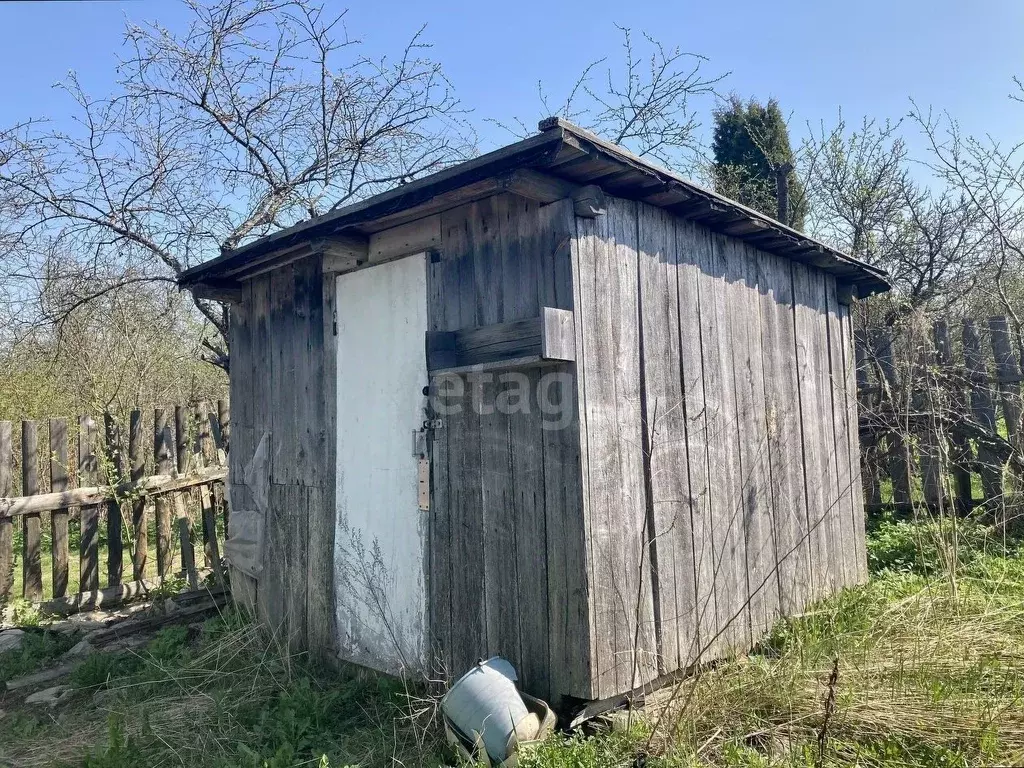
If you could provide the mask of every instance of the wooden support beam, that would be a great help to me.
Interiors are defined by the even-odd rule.
[[[695,200],[669,209],[674,213],[684,218],[691,218],[700,219],[705,217],[727,213],[727,209],[720,205],[709,200]]]
[[[754,219],[742,218],[723,227],[723,232],[733,236],[743,236],[765,231],[770,229],[769,225],[763,222]]]
[[[856,287],[849,283],[837,282],[837,301],[841,304],[849,306],[857,297]]]
[[[197,283],[187,286],[196,298],[213,300],[230,304],[242,303],[244,292],[241,284],[234,281],[213,281],[209,282]]]
[[[367,263],[369,259],[369,238],[346,235],[335,235],[328,238],[324,238],[310,241],[309,247],[312,253],[321,255],[323,264],[322,268],[323,272],[345,272]]]
[[[579,188],[573,195],[574,211],[575,215],[584,218],[595,218],[606,213],[607,207],[604,191],[598,185],[587,185]]]
[[[535,361],[575,361],[575,336],[573,311],[544,307],[539,317],[449,332],[428,332],[426,338],[428,371],[435,372],[481,365],[490,365],[531,359]]]
[[[552,176],[528,169],[521,169],[512,172],[505,177],[502,183],[504,189],[515,194],[544,203],[551,203],[564,198],[572,197],[579,189],[578,185]]]
[[[439,249],[441,245],[441,214],[434,214],[427,217],[372,234],[369,238],[369,263],[380,263],[416,253],[427,252]]]

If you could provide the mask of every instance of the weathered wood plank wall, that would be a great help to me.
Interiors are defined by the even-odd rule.
[[[335,516],[333,415],[335,386],[333,344],[325,343],[332,328],[334,277],[322,272],[321,258],[314,255],[247,281],[243,301],[232,305],[231,326],[232,359],[231,396],[234,406],[229,478],[232,506],[239,510],[259,510],[265,504],[263,569],[256,581],[236,571],[232,575],[233,590],[242,601],[255,606],[263,620],[293,646],[329,656],[336,643],[333,589]],[[245,473],[264,437],[270,442],[262,476],[250,487]],[[257,490],[265,482],[265,497]]]
[[[564,381],[568,366],[544,368],[543,374],[563,373],[542,383],[540,369],[526,369],[515,375],[433,377],[434,401],[443,400],[446,407],[435,414],[443,425],[433,431],[428,595],[433,660],[443,673],[458,676],[480,658],[500,652],[516,664],[523,688],[542,697],[585,690],[590,678],[586,619],[588,595],[579,480],[579,426],[573,418],[565,429],[548,428],[563,410],[575,415],[575,388]],[[448,211],[442,215],[441,249],[428,266],[428,324],[430,331],[449,331],[537,317],[544,306],[566,309],[574,307],[568,254],[575,227],[570,199],[541,208],[534,202],[511,195],[499,195]],[[526,397],[519,407],[508,408],[508,398]],[[506,408],[494,408],[504,397]]]
[[[641,204],[609,198],[607,216],[577,220],[573,264],[576,287],[577,368],[582,446],[583,507],[588,539],[591,588],[590,690],[575,695],[604,699],[699,661],[750,647],[780,613],[798,613],[811,600],[865,578],[865,561],[849,312],[838,302],[835,278]]]

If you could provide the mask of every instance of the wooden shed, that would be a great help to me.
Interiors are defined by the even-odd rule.
[[[557,703],[613,697],[703,661],[750,648],[777,617],[867,576],[849,301],[888,289],[885,273],[628,153],[561,119],[549,119],[528,139],[258,240],[184,273],[180,282],[199,295],[230,302],[232,437],[229,484],[233,514],[248,515],[259,531],[246,572],[234,569],[234,592],[294,645],[383,670],[458,676],[480,658],[500,653],[516,664],[525,690]]]

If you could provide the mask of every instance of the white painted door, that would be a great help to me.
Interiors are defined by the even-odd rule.
[[[413,432],[423,424],[426,399],[422,392],[428,382],[425,357],[426,305],[426,256],[418,255],[337,277],[337,363],[338,371],[337,530],[335,554],[335,588],[341,655],[347,659],[388,672],[422,671],[425,654],[426,611],[425,570],[426,514],[418,509],[417,458],[413,452]]]

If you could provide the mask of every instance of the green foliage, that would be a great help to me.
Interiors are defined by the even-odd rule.
[[[49,632],[26,631],[20,648],[0,653],[0,682],[33,673],[71,648],[75,641],[71,636]]]
[[[301,655],[291,656],[239,613],[229,611],[207,621],[198,635],[185,626],[167,626],[137,651],[97,652],[80,663],[72,672],[72,683],[79,688],[102,691],[105,727],[97,729],[94,722],[75,726],[95,736],[89,748],[72,745],[71,752],[53,755],[50,762],[101,767],[129,765],[182,764],[223,768],[282,768],[299,764],[344,767],[402,764],[430,767],[443,765],[439,731],[432,727],[426,731],[414,716],[411,697],[424,695],[399,681],[358,671],[321,668]],[[62,731],[60,724],[40,722],[24,739],[18,750],[46,749]],[[94,721],[97,711],[92,696],[82,696],[63,706],[62,719]],[[0,742],[4,737],[4,722],[0,720]]]
[[[630,765],[643,754],[644,740],[641,733],[625,733],[612,732],[591,736],[577,734],[566,737],[556,735],[524,753],[518,764],[522,768],[603,768],[607,766]],[[645,764],[652,767],[667,765],[659,760],[649,761]]]
[[[39,611],[34,604],[29,601],[22,598],[17,598],[10,601],[10,607],[12,614],[12,624],[19,627],[38,627],[40,623],[41,617]]]
[[[973,572],[984,570],[987,565],[998,565],[997,560],[1017,556],[1021,544],[1015,539],[1005,540],[990,527],[976,521],[947,518],[917,522],[896,520],[889,516],[881,516],[871,521],[867,547],[869,569],[876,574],[891,572],[926,575],[939,573],[955,561],[958,568]]]
[[[151,658],[157,661],[169,662],[183,657],[187,650],[187,643],[189,631],[187,626],[180,625],[173,625],[161,629],[147,644],[145,649]]]
[[[715,111],[714,116],[715,125],[712,148],[714,155],[713,175],[715,187],[717,191],[773,218],[778,216],[778,203],[776,169],[788,166],[789,214],[787,224],[797,229],[803,229],[806,212],[806,198],[802,184],[792,167],[794,159],[786,123],[778,103],[772,98],[764,105],[754,100],[744,103],[734,95],[726,106]]]
[[[71,682],[76,688],[85,689],[101,689],[109,687],[113,683],[123,680],[139,670],[142,661],[136,656],[125,652],[110,652],[106,653],[95,653],[88,656],[73,669],[71,675]]]
[[[799,615],[779,622],[755,651],[684,680],[672,705],[667,700],[672,688],[652,697],[629,729],[595,733],[557,734],[521,754],[521,768],[841,768],[920,768],[1015,764],[1024,751],[1024,667],[1019,649],[1024,646],[1024,562],[1018,544],[975,522],[873,520],[868,543],[875,575],[868,584],[835,593]],[[92,766],[177,764],[253,768],[401,765],[439,766],[452,759],[440,743],[438,722],[411,713],[435,711],[436,702],[396,681],[353,670],[328,670],[278,648],[238,613],[228,612],[207,621],[198,634],[183,627],[167,627],[136,653],[97,654],[76,669],[75,684],[104,689],[104,710],[114,714],[84,759],[82,750],[64,761]],[[840,670],[824,753],[818,748],[827,680],[837,658]],[[17,746],[53,742],[54,727],[41,720],[28,724]],[[95,716],[90,697],[79,697],[66,706]]]
[[[130,737],[126,735],[123,718],[111,714],[108,727],[108,736],[106,745],[94,753],[88,754],[83,762],[83,768],[133,768],[146,764],[144,755]]]

